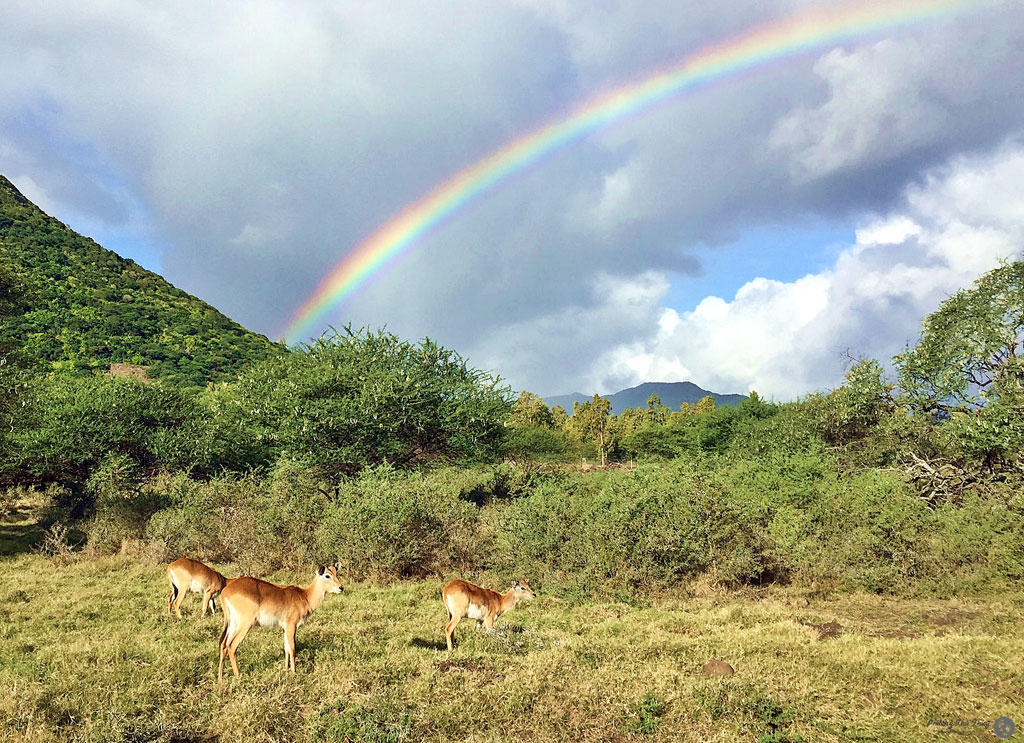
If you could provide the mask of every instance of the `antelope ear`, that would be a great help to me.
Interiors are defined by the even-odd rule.
[[[322,576],[326,571],[326,570],[325,566],[321,565],[320,565],[317,570],[317,574],[318,576]]]
[[[336,562],[333,566],[336,572],[340,571],[340,562]]]

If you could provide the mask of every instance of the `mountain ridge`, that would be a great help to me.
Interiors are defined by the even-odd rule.
[[[612,412],[617,414],[628,408],[646,407],[647,399],[653,394],[658,395],[662,403],[677,411],[683,403],[694,404],[702,398],[709,395],[715,399],[717,405],[736,405],[746,399],[746,395],[719,393],[708,391],[689,381],[682,382],[646,382],[634,387],[624,389],[609,395],[601,395],[612,403]],[[581,393],[573,393],[565,395],[556,395],[543,398],[550,408],[560,404],[571,415],[573,402],[584,402],[592,399],[592,395],[588,396]]]

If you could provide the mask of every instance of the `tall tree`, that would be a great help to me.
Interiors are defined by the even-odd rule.
[[[668,421],[670,412],[668,406],[662,404],[660,397],[656,394],[652,394],[646,402],[645,417],[648,423],[652,425],[663,425]]]
[[[1024,315],[1024,260],[997,267],[942,303],[938,310],[926,317],[918,345],[895,357],[899,386],[897,399],[915,413],[942,422],[952,444],[964,456],[981,458],[990,467],[1010,460],[1017,461],[1024,446]]]
[[[1024,365],[1021,354],[1024,337],[1024,260],[1001,266],[978,279],[971,287],[958,292],[942,303],[937,311],[926,317],[918,345],[895,357],[903,400],[919,411],[936,412],[973,411],[1003,397],[1019,397],[1024,378]]]
[[[695,413],[700,415],[712,412],[716,409],[716,402],[713,396],[709,395],[706,395],[697,402],[695,408]]]
[[[554,426],[553,418],[550,410],[544,400],[536,394],[524,390],[518,396],[510,416],[510,423],[515,426],[536,426],[550,428]]]
[[[595,393],[592,400],[582,403],[574,402],[571,422],[580,439],[592,441],[597,449],[601,458],[602,465],[607,464],[607,455],[611,449],[612,439],[609,428],[611,409],[611,402]]]

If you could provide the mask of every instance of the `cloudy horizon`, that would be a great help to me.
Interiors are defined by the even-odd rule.
[[[840,384],[849,354],[887,360],[917,338],[922,319],[946,297],[1024,248],[1024,5],[977,2],[977,7],[864,36],[748,72],[644,110],[549,157],[440,226],[359,290],[323,324],[385,327],[408,339],[429,336],[521,388],[545,395],[615,391],[646,381],[691,381],[706,389],[785,400]],[[162,10],[127,0],[64,6],[13,0],[0,36],[0,171],[45,211],[210,303],[246,327],[270,335],[284,325],[332,266],[383,222],[464,167],[597,94],[677,63],[705,48],[813,3],[791,0],[629,4],[541,0],[340,6],[330,2],[182,3]]]

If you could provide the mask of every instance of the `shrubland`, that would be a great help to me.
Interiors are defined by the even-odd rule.
[[[124,378],[36,376],[19,388],[0,470],[7,484],[52,489],[48,523],[61,522],[87,534],[87,549],[99,555],[144,542],[152,554],[189,554],[259,572],[340,559],[351,576],[376,582],[450,574],[534,576],[564,596],[643,598],[701,576],[728,587],[786,584],[910,595],[979,592],[1017,585],[1024,576],[1024,399],[1021,354],[1024,262],[1001,266],[946,302],[926,320],[920,343],[894,358],[891,372],[872,359],[857,361],[837,389],[780,405],[753,394],[736,406],[716,408],[711,397],[673,412],[653,397],[644,408],[613,415],[601,397],[576,406],[572,416],[525,391],[514,401],[500,380],[431,341],[405,342],[388,333],[348,328],[292,352],[254,363],[232,381],[212,384],[200,393]]]
[[[162,741],[645,740],[930,740],[963,722],[1019,716],[1021,583],[1024,578],[1024,400],[1021,365],[1024,263],[1004,265],[946,302],[926,320],[921,341],[886,365],[870,359],[855,362],[838,389],[778,405],[753,393],[737,406],[716,408],[711,397],[673,412],[653,396],[646,407],[614,415],[599,395],[568,413],[527,392],[514,399],[500,380],[429,340],[411,344],[384,332],[346,330],[261,361],[201,390],[131,378],[46,372],[0,337],[0,654],[0,740]],[[182,555],[200,558],[230,575],[253,574],[283,583],[306,583],[316,563],[341,562],[348,591],[329,600],[299,633],[296,676],[280,673],[280,634],[256,631],[240,652],[242,679],[215,686],[217,621],[194,616],[198,599],[186,601],[184,622],[166,615],[165,562]],[[477,634],[465,621],[454,653],[445,652],[440,587],[453,576],[499,588],[513,578],[527,578],[540,597],[501,620],[494,635]],[[19,305],[17,285],[0,274],[0,319]],[[736,675],[708,678],[699,671],[710,656],[728,659]]]

